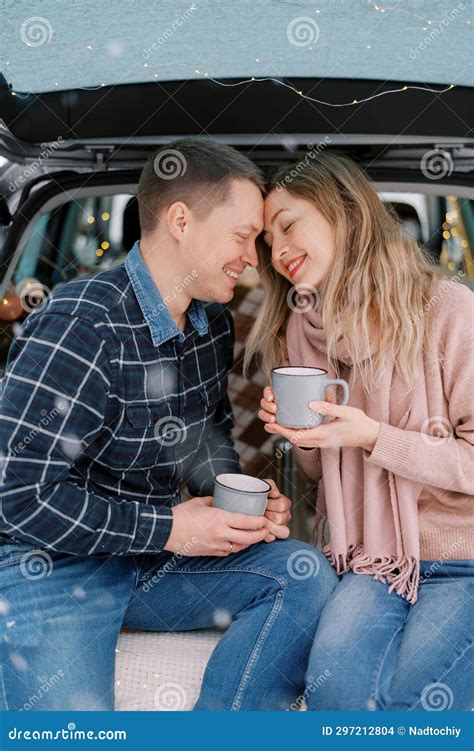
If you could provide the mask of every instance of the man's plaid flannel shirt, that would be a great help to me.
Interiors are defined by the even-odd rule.
[[[161,551],[166,543],[172,526],[172,506],[181,501],[181,490],[186,484],[192,496],[212,495],[214,476],[221,472],[242,472],[231,438],[233,415],[227,395],[227,376],[232,363],[233,327],[231,314],[223,305],[192,301],[184,333],[177,328],[135,243],[124,264],[88,278],[67,283],[50,297],[46,306],[28,316],[11,347],[3,383],[0,422],[0,534],[11,539],[75,555],[128,555]]]

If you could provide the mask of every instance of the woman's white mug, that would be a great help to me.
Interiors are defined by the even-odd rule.
[[[318,426],[323,421],[324,416],[313,411],[308,405],[313,401],[324,401],[326,389],[332,385],[341,386],[344,392],[341,404],[346,405],[349,399],[349,385],[342,379],[329,379],[326,370],[314,367],[301,366],[276,367],[271,372],[272,380],[272,388],[278,409],[275,420],[282,426],[294,428],[308,428]]]

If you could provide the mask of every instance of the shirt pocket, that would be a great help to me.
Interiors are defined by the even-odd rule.
[[[160,462],[163,449],[166,445],[172,445],[171,432],[179,429],[183,425],[181,421],[171,415],[170,404],[165,402],[159,405],[133,404],[125,405],[120,425],[114,431],[114,435],[110,438],[108,446],[98,459],[112,470],[126,470],[133,472],[152,468]]]
[[[199,394],[201,402],[208,418],[213,417],[214,414],[219,403],[225,395],[226,391],[222,379],[215,379],[206,384],[202,384],[199,388]]]

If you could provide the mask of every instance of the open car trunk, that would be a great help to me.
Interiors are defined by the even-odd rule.
[[[266,170],[286,162],[301,162],[324,149],[336,149],[352,155],[367,171],[379,190],[414,192],[472,198],[474,163],[474,141],[468,128],[471,89],[464,87],[451,88],[442,95],[426,90],[404,90],[402,83],[369,81],[298,79],[279,84],[272,81],[255,81],[242,86],[237,98],[234,89],[207,80],[167,82],[160,84],[131,84],[90,91],[55,92],[14,97],[5,80],[0,85],[0,153],[9,163],[2,176],[4,238],[2,243],[0,295],[5,293],[37,218],[63,203],[82,197],[135,191],[141,167],[157,146],[178,137],[200,134],[225,141],[246,153]],[[315,97],[323,100],[358,101],[363,103],[347,109],[314,104]],[[382,94],[399,88],[398,93]],[[304,88],[305,96],[296,94]]]

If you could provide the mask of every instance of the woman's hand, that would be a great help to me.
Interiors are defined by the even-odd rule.
[[[310,402],[310,409],[333,419],[314,428],[300,429],[286,428],[277,423],[277,406],[271,389],[267,386],[264,391],[264,397],[261,401],[262,408],[259,413],[259,417],[265,422],[265,430],[270,433],[279,434],[298,447],[307,448],[350,447],[361,447],[370,452],[373,450],[380,428],[380,423],[368,417],[363,410],[354,407],[337,405],[328,400],[323,402],[319,401]]]
[[[264,387],[264,395],[260,402],[262,409],[258,412],[258,416],[263,422],[272,424],[277,422],[277,418],[276,414],[278,410],[278,406],[275,402],[274,395],[271,387]],[[332,403],[333,399],[331,392],[328,390],[325,395],[326,401]]]

